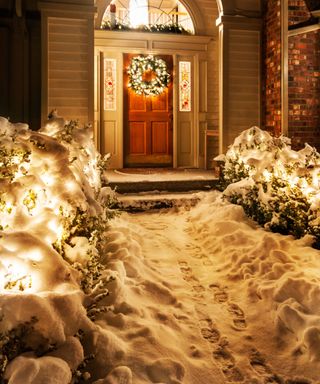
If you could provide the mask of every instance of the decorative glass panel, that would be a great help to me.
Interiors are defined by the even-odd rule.
[[[191,110],[191,85],[192,87],[191,80],[191,62],[190,62],[183,61],[179,62],[179,111],[182,112],[190,112]]]
[[[104,110],[108,111],[112,111],[116,110],[116,60],[114,59],[105,58],[104,61]]]

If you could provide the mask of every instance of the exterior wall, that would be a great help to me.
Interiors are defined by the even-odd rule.
[[[264,106],[263,127],[267,130],[277,135],[281,134],[281,5],[280,0],[267,0],[264,19],[264,52],[263,69],[264,87],[263,102]]]
[[[260,126],[261,118],[261,48],[262,24],[260,19],[232,16],[221,16],[219,26],[220,32],[220,50],[221,54],[220,61],[220,95],[221,99],[220,118],[220,151],[225,152],[227,148],[234,140],[240,132],[254,125]]]
[[[82,122],[87,122],[89,115],[89,105],[88,101],[89,89],[89,74],[88,70],[90,61],[88,45],[88,20],[84,19],[75,19],[48,17],[48,79],[48,112],[56,108],[59,114],[65,118],[78,120]]]
[[[288,91],[289,113],[288,124],[290,137],[293,137],[295,147],[299,148],[307,142],[320,149],[320,59],[320,30],[316,31],[289,37],[289,62]]]
[[[307,142],[320,149],[320,44],[320,30],[308,32],[289,36],[288,43],[288,131],[294,146],[299,149]],[[308,20],[311,16],[303,0],[289,0],[288,5],[288,24],[291,26]]]
[[[39,3],[42,19],[42,36],[47,37],[42,40],[42,121],[46,120],[49,112],[53,109],[58,109],[58,114],[67,119],[74,119],[82,123],[93,123],[94,97],[94,16],[95,10],[92,0],[74,2],[64,1],[54,1],[47,0]]]
[[[320,70],[320,30],[309,31],[312,27],[302,24],[302,29],[293,29],[296,24],[304,23],[310,19],[311,15],[304,0],[286,0],[284,4],[278,0],[267,0],[264,21],[264,66],[263,71],[265,80],[264,89],[264,128],[277,135],[284,133],[292,139],[292,146],[296,149],[300,149],[306,142],[320,149],[320,83],[319,76]],[[287,23],[289,31],[285,30]]]

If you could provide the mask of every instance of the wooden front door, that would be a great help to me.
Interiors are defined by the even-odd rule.
[[[156,57],[165,60],[168,72],[171,74],[171,80],[168,86],[163,93],[157,96],[151,96],[139,95],[127,86],[128,82],[128,78],[127,69],[133,57],[138,55],[124,54],[124,167],[170,167],[173,163],[173,108],[172,104],[173,84],[172,77],[173,61],[172,56],[164,55],[156,55]]]

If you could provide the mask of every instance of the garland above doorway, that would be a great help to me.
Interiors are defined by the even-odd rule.
[[[192,32],[184,28],[182,25],[174,23],[170,24],[164,24],[142,25],[133,29],[129,24],[119,22],[111,23],[110,20],[102,23],[101,29],[105,30],[124,31],[122,32],[128,31],[143,32],[162,33],[177,34],[188,35],[192,35]]]
[[[163,93],[165,89],[169,85],[170,81],[170,74],[167,69],[167,64],[163,59],[157,58],[152,55],[146,56],[137,56],[132,58],[129,67],[128,66],[127,71],[129,79],[128,87],[132,89],[135,93],[139,95],[152,96],[157,96]]]

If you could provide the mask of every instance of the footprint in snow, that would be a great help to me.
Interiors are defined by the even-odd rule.
[[[284,380],[280,377],[278,375],[274,374],[270,368],[266,363],[265,360],[261,354],[256,350],[254,350],[251,355],[250,358],[250,364],[253,369],[260,377],[264,378],[264,383],[269,384],[285,384]]]
[[[178,263],[180,267],[188,267],[188,263],[184,261],[179,261]]]
[[[213,356],[216,361],[220,366],[223,373],[227,380],[231,382],[242,382],[244,381],[244,377],[241,371],[236,367],[235,360],[231,353],[224,347],[220,346],[218,346],[213,352]]]
[[[214,299],[216,302],[221,304],[227,302],[228,300],[228,296],[227,292],[223,289],[217,284],[211,284],[209,287],[213,292]]]
[[[185,249],[186,247],[187,251],[197,254],[201,254],[201,250],[202,251],[200,246],[194,244],[188,243],[187,245],[186,243]]]
[[[210,343],[214,344],[218,342],[220,338],[220,334],[218,330],[217,329],[209,328],[201,328],[201,333],[203,338],[205,339]]]
[[[242,330],[246,329],[247,326],[244,313],[243,311],[237,304],[229,302],[229,298],[227,292],[217,284],[214,283],[209,286],[210,289],[213,293],[214,299],[218,304],[222,304],[227,303],[227,309],[228,311],[232,316],[233,325],[236,330]]]
[[[205,289],[202,285],[198,284],[197,285],[193,285],[192,288],[197,294],[201,294],[201,293],[205,292]]]
[[[198,279],[193,275],[193,271],[192,270],[189,266],[187,262],[183,261],[179,261],[178,263],[183,276],[183,279],[189,283],[198,285]]]
[[[220,339],[220,333],[213,324],[212,320],[208,318],[207,319],[203,319],[199,321],[200,327],[200,331],[203,338],[209,342],[209,343],[214,344],[218,343]]]
[[[247,327],[245,318],[243,310],[236,304],[234,303],[229,303],[227,308],[230,314],[231,313],[233,316],[233,321],[234,327],[238,330],[242,330],[246,328]]]
[[[202,261],[202,264],[205,266],[209,266],[213,265],[213,263],[208,257],[205,253],[198,251],[200,252],[194,252],[191,256]]]

